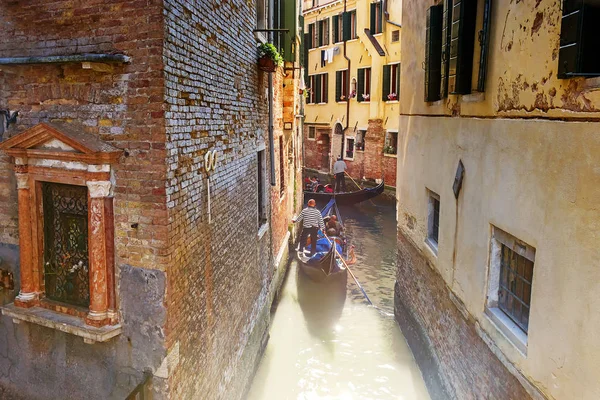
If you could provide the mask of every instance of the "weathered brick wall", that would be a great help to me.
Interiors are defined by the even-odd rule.
[[[502,364],[476,332],[475,320],[465,318],[453,302],[449,294],[449,289],[442,278],[404,235],[398,231],[398,266],[395,290],[395,315],[422,371],[430,393],[434,399],[471,399],[476,400],[486,398],[520,400],[530,399],[529,395],[517,379]]]
[[[18,122],[8,133],[13,134],[43,121],[69,121],[125,150],[126,154],[115,168],[115,222],[116,268],[120,308],[124,333],[106,344],[86,345],[80,338],[30,324],[14,325],[9,318],[2,317],[0,340],[5,351],[0,355],[0,369],[12,372],[0,376],[0,384],[6,388],[16,388],[29,398],[124,398],[140,380],[144,368],[157,369],[164,355],[162,327],[164,323],[164,273],[149,269],[165,269],[167,233],[165,188],[162,58],[162,1],[88,1],[82,2],[33,0],[25,2],[3,1],[0,17],[0,32],[4,39],[0,44],[0,54],[5,57],[64,55],[83,53],[125,53],[133,58],[131,64],[113,66],[103,73],[83,68],[80,63],[2,66],[0,73],[0,106],[19,112]],[[2,246],[18,244],[17,227],[16,189],[9,159],[3,157],[0,161],[0,239]],[[164,388],[159,379],[155,379],[158,395]],[[16,261],[9,266],[19,276]]]
[[[166,97],[167,166],[167,202],[169,210],[169,230],[172,240],[169,251],[172,261],[168,276],[168,334],[169,352],[180,354],[169,375],[172,399],[235,399],[241,396],[241,382],[247,381],[252,371],[242,366],[249,365],[244,350],[258,353],[259,349],[246,349],[254,329],[261,320],[258,316],[266,304],[272,271],[271,239],[269,232],[258,238],[257,191],[257,148],[266,142],[268,100],[265,96],[267,74],[258,71],[256,64],[256,43],[250,28],[256,23],[255,10],[244,1],[216,2],[205,0],[196,2],[170,0],[165,2],[166,34],[164,54],[167,92]],[[216,150],[218,155],[217,169],[210,174],[212,224],[208,224],[207,174],[204,168],[204,156],[207,150]],[[281,131],[281,119],[276,119],[276,138]],[[278,150],[276,146],[276,173],[278,169]],[[281,85],[280,77],[276,77],[277,88]]]
[[[396,185],[397,158],[389,156],[383,156],[382,163],[382,167],[383,177],[387,186],[391,186],[395,187]]]
[[[331,128],[320,126],[316,127],[315,136],[315,140],[308,140],[309,125],[304,125],[304,166],[308,168],[323,171],[329,171],[329,165],[325,162],[325,158],[324,154],[329,154],[330,150],[330,140]]]
[[[383,150],[385,139],[385,131],[383,127],[383,121],[380,119],[370,119],[368,125],[365,147],[365,162],[364,169],[366,179],[381,179],[383,175]],[[395,178],[387,184],[395,185]]]

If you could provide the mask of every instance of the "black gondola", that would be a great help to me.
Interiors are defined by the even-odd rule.
[[[368,200],[377,196],[384,191],[384,180],[380,184],[372,188],[365,188],[358,191],[352,192],[334,193],[318,192],[304,191],[305,199],[311,198],[321,204],[323,204],[329,201],[333,198],[335,198],[337,204],[342,205],[350,205],[359,203]]]
[[[343,261],[340,258],[344,252],[344,248],[346,245],[343,240],[333,237],[331,238],[322,238],[317,241],[317,245],[326,246],[324,250],[318,251],[312,256],[304,252],[301,243],[297,251],[297,257],[299,261],[299,267],[310,279],[317,282],[321,282],[331,277],[341,274],[345,274],[347,271]],[[327,205],[321,212],[323,216],[328,215],[331,211],[335,211],[340,221],[339,211],[336,204],[336,198],[329,201]],[[353,255],[353,249],[349,249],[349,254]],[[311,246],[307,246],[307,251],[310,247]],[[331,244],[335,241],[335,245]]]

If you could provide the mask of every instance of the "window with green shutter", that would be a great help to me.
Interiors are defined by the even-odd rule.
[[[445,99],[448,95],[448,76],[449,70],[450,48],[452,21],[452,0],[444,0],[442,20],[442,43],[441,66],[441,78],[440,97]]]
[[[316,36],[315,25],[316,24],[312,23],[308,25],[308,36],[309,40],[306,43],[307,50],[308,49],[312,49],[316,47]]]
[[[390,94],[391,72],[391,65],[384,65],[383,68],[382,89],[382,97],[383,101],[388,101],[388,95]]]
[[[357,101],[361,102],[366,101],[370,101],[370,95],[371,73],[371,68],[361,68],[357,70],[358,79],[357,86]]]
[[[333,43],[338,43],[342,41],[342,19],[341,15],[336,15],[332,16],[332,27]]]
[[[320,74],[315,76],[315,100],[316,104],[321,103],[322,95],[322,75]]]
[[[340,102],[341,101],[348,101],[348,89],[349,83],[348,79],[349,77],[348,70],[343,70],[339,71],[336,71],[336,101]]]
[[[600,20],[600,2],[596,0],[563,0],[559,55],[558,60],[558,77],[562,79],[581,76],[586,77],[600,76],[600,36],[596,30],[595,24]]]
[[[450,93],[455,94],[467,94],[471,93],[474,48],[477,0],[454,0],[452,12],[452,23],[449,60],[448,79],[448,88]]]
[[[425,69],[425,101],[428,102],[440,100],[441,71],[442,41],[442,25],[443,7],[440,3],[440,5],[429,7],[427,14],[426,27],[426,38]]]
[[[380,0],[379,2],[375,2],[370,4],[370,32],[373,34],[377,34],[382,32],[382,4]]]
[[[319,20],[317,24],[318,30],[318,36],[317,43],[318,47],[324,46],[329,44],[329,18],[327,18],[320,21]]]

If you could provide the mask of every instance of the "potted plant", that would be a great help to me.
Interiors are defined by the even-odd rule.
[[[397,100],[397,94],[395,93],[391,93],[387,95],[388,99],[388,100],[393,101]]]
[[[362,97],[363,101],[369,101],[370,99],[370,94],[364,94],[363,92]]]
[[[259,57],[258,62],[259,69],[268,72],[272,72],[276,71],[277,67],[283,65],[283,59],[281,55],[273,44],[269,43],[264,43],[258,46]]]
[[[383,150],[384,154],[396,154],[396,148],[390,145],[386,146],[385,146]]]

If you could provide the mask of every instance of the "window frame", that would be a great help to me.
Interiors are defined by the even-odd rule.
[[[398,147],[397,140],[398,142],[398,131],[396,130],[387,130],[386,133],[384,143],[384,155],[395,156],[397,155]],[[393,147],[394,151],[393,153],[387,153],[386,154],[385,149],[389,146]],[[389,140],[390,136],[394,138],[394,140]],[[389,144],[392,143],[394,144]]]
[[[307,128],[308,128],[307,135],[307,140],[314,141],[316,141],[316,126],[310,125],[308,125]],[[311,130],[313,133],[312,138],[311,135]]]
[[[367,128],[358,128],[357,131],[356,135],[355,148],[355,152],[365,152]],[[357,145],[362,144],[361,149],[357,149]],[[361,139],[361,141],[358,141],[359,136]]]
[[[427,189],[428,198],[427,227],[427,234],[425,240],[425,242],[437,257],[438,252],[439,242],[439,228],[441,205],[440,196],[436,193],[431,190]],[[437,226],[436,223],[436,216],[437,218]]]
[[[357,73],[358,77],[357,82],[357,91],[356,98],[358,102],[364,102],[366,103],[370,102],[371,90],[371,74],[372,72],[371,67],[365,67],[363,68],[358,68]],[[364,71],[362,74],[362,83],[361,80],[361,75],[359,71]],[[363,95],[368,95],[368,98],[364,99]],[[361,90],[362,87],[362,93],[359,93]]]
[[[349,71],[346,67],[346,69],[336,70],[336,102],[340,103],[344,102],[349,101],[349,83],[350,85],[349,76]],[[340,88],[340,92],[338,96],[337,90],[338,86]],[[340,79],[341,83],[337,81]]]
[[[344,156],[343,159],[346,160],[352,161],[354,160],[354,156],[356,149],[356,140],[355,136],[345,136]],[[348,157],[348,151],[349,147],[348,142],[352,140],[352,155]]]

